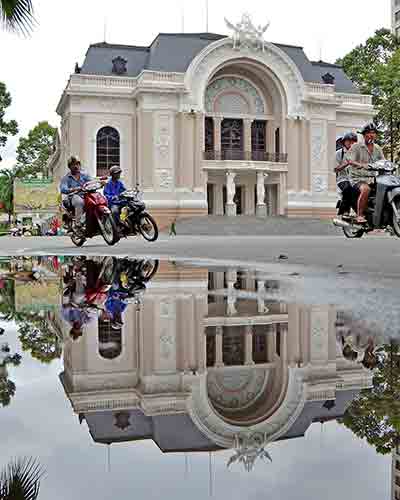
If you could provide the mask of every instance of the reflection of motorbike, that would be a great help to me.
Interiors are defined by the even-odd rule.
[[[355,215],[357,207],[353,205],[354,214],[349,216],[343,216],[342,219],[334,219],[334,225],[342,228],[344,233],[347,238],[360,238],[366,233],[371,232],[377,229],[386,229],[400,238],[400,177],[393,175],[396,167],[393,163],[383,160],[368,166],[372,176],[376,175],[371,188],[366,215],[367,224],[357,224]]]
[[[73,223],[73,213],[67,209],[63,216],[64,225],[68,228],[71,234],[71,239],[74,244],[79,247],[83,245],[88,238],[92,238],[98,235],[102,235],[105,241],[109,245],[113,245],[118,242],[119,238],[118,230],[116,224],[109,208],[105,197],[97,191],[102,187],[101,181],[90,181],[84,185],[80,191],[83,195],[86,214],[84,228],[78,225]]]
[[[145,211],[145,205],[143,201],[143,193],[139,192],[138,187],[133,191],[126,191],[120,195],[121,202],[120,225],[120,233],[122,237],[126,237],[140,233],[147,241],[152,242],[157,240],[158,236],[158,228],[156,223],[152,216]]]

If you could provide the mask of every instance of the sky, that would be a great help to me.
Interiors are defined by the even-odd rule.
[[[102,42],[137,45],[149,45],[159,32],[183,32],[202,32],[206,30],[206,0],[154,0],[140,3],[129,0],[71,0],[65,2],[50,0],[33,0],[38,24],[30,39],[0,31],[0,80],[5,83],[14,101],[5,118],[15,118],[19,122],[20,134],[24,135],[40,121],[46,120],[55,126],[59,126],[59,118],[54,111],[76,62],[82,64],[87,48],[91,43]],[[248,11],[256,24],[272,23],[265,36],[267,41],[303,46],[309,58],[333,62],[367,39],[377,29],[390,26],[390,0],[337,0],[333,1],[319,0],[286,0],[272,1],[248,0],[244,3],[237,0],[209,0],[209,32],[229,34],[224,22],[224,17],[233,22],[239,21],[244,11]],[[15,160],[15,150],[19,140],[15,136],[1,153],[3,159],[2,168],[12,166]]]

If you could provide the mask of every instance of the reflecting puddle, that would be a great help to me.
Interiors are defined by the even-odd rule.
[[[394,499],[400,482],[400,458],[396,454],[400,425],[398,396],[400,387],[400,351],[397,343],[376,326],[328,305],[309,306],[278,301],[280,283],[252,271],[192,267],[175,262],[92,257],[4,258],[0,263],[0,384],[1,466],[14,456],[36,456],[47,470],[41,489],[40,499],[81,497],[106,499],[116,494],[126,497],[143,493],[146,497],[177,496],[236,498],[263,496],[312,499],[329,498],[390,498],[392,486]]]

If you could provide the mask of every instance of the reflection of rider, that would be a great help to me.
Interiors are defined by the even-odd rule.
[[[354,191],[349,179],[348,165],[349,165],[346,155],[353,145],[358,141],[357,136],[355,133],[350,132],[345,134],[342,139],[342,148],[336,152],[336,163],[335,172],[337,176],[337,186],[342,194],[342,200],[338,214],[341,216],[349,213],[351,207],[352,197]]]
[[[118,327],[122,326],[123,324],[122,318],[122,314],[125,310],[127,308],[127,304],[124,299],[123,296],[118,290],[112,289],[106,302],[105,305],[107,311],[110,315],[113,326]]]
[[[62,315],[65,321],[71,325],[70,336],[75,340],[81,336],[82,336],[84,326],[90,323],[94,319],[96,318],[96,315],[82,307],[74,307],[69,304],[65,304],[62,308]]]
[[[60,189],[61,193],[68,196],[67,200],[64,200],[64,205],[67,210],[75,209],[75,218],[78,224],[82,224],[84,221],[83,214],[84,216],[84,200],[82,194],[79,194],[79,190],[89,181],[93,180],[90,176],[83,172],[81,172],[81,164],[79,158],[72,156],[68,162],[68,168],[70,169],[70,173],[63,177],[60,184]]]
[[[368,165],[384,159],[384,155],[382,150],[375,142],[377,138],[377,128],[373,123],[369,123],[362,129],[361,133],[364,137],[364,142],[353,145],[348,155],[350,176],[351,184],[358,190],[359,194],[357,209],[357,223],[366,223],[365,215],[368,204],[368,200],[370,191],[371,178],[374,177],[368,169]]]
[[[105,186],[104,190],[104,194],[107,199],[109,208],[110,208],[117,223],[119,219],[120,207],[121,204],[120,195],[127,189],[123,183],[120,179],[122,170],[119,166],[113,165],[109,170],[111,178],[110,179]]]

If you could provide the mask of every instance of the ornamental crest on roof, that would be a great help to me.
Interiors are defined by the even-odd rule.
[[[225,18],[225,22],[227,26],[232,32],[233,48],[237,50],[245,48],[264,51],[265,45],[264,35],[270,25],[270,21],[265,26],[260,25],[256,26],[252,21],[250,14],[244,13],[240,22],[235,24],[233,24]]]

